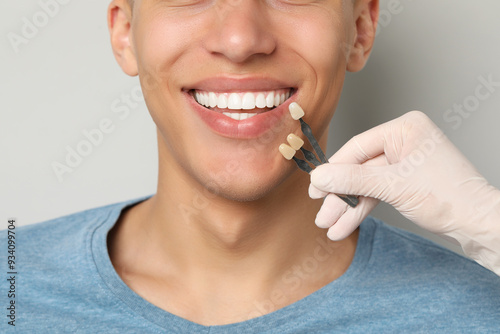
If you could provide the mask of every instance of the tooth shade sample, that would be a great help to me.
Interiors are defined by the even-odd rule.
[[[284,144],[282,144],[279,146],[279,150],[285,159],[290,160],[292,159],[296,152],[293,148],[288,145]]]
[[[294,120],[298,120],[304,116],[305,114],[305,113],[298,103],[294,102],[289,105],[289,110],[291,115]]]
[[[304,141],[296,135],[294,134],[289,134],[287,138],[287,140],[290,145],[293,149],[297,151],[298,150],[304,145]]]

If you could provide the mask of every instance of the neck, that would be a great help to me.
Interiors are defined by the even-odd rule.
[[[299,299],[315,291],[341,275],[349,267],[356,246],[357,234],[340,242],[333,242],[326,238],[326,231],[315,227],[314,219],[322,203],[308,198],[309,175],[297,171],[277,188],[263,198],[246,202],[239,202],[212,194],[186,176],[182,168],[176,169],[169,165],[168,173],[164,173],[160,162],[159,185],[155,196],[125,212],[110,238],[110,253],[113,263],[122,277],[140,273],[153,273],[166,282],[168,278],[179,282],[202,295],[207,293],[205,289],[217,292],[219,288],[226,293],[245,293],[248,300],[259,300],[265,298],[279,285],[283,291],[291,291],[297,295],[295,299]]]

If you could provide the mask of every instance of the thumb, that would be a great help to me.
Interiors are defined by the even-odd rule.
[[[319,190],[330,193],[340,194],[355,195],[374,198],[387,202],[389,199],[391,180],[395,174],[393,165],[378,166],[353,164],[332,164],[328,163],[319,166],[311,172],[311,184]]]

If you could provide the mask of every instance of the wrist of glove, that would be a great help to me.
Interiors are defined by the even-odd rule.
[[[343,239],[353,232],[380,200],[388,203],[397,209],[404,216],[423,228],[448,239],[453,239],[461,245],[465,253],[479,263],[500,275],[500,198],[499,191],[491,186],[474,167],[431,120],[421,112],[410,112],[396,119],[378,126],[354,137],[329,159],[330,163],[317,167],[311,174],[311,184],[308,194],[313,198],[325,198],[322,207],[318,213],[316,223],[319,227],[328,228],[328,237],[333,240]],[[359,205],[355,208],[349,207],[333,194],[361,195]]]
[[[456,218],[457,222],[455,228],[450,232],[443,234],[443,237],[452,239],[459,244],[466,255],[484,267],[494,272],[500,276],[500,191],[483,181],[483,191],[476,193],[475,200],[470,207],[472,209],[468,218]]]

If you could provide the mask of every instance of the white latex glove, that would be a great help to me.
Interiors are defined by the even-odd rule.
[[[466,254],[485,267],[500,275],[500,191],[489,184],[431,120],[421,112],[413,111],[354,137],[329,159],[329,163],[318,167],[311,173],[311,183],[308,194],[313,198],[321,198],[326,197],[316,219],[316,224],[323,228],[329,228],[328,237],[333,240],[341,240],[352,233],[381,199],[394,207],[404,216],[420,226],[447,239],[453,240],[459,243]],[[357,207],[353,209],[333,194],[346,194],[362,196]]]

